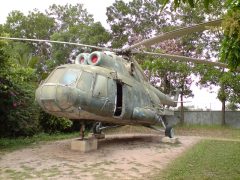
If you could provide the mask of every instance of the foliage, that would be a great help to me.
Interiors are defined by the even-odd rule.
[[[183,97],[187,98],[188,97],[192,97],[194,96],[190,87],[191,87],[193,81],[191,77],[192,69],[191,65],[187,63],[179,62],[172,62],[171,60],[161,59],[155,59],[152,61],[145,61],[143,65],[149,72],[149,76],[151,76],[150,81],[153,80],[152,82],[156,87],[156,85],[160,86],[158,87],[163,93],[173,95],[175,95],[178,91],[180,94],[181,107],[180,105],[181,114],[180,123],[183,124],[184,122],[184,114]],[[155,80],[159,80],[156,83]]]
[[[64,132],[69,131],[72,125],[72,121],[71,121],[68,119],[60,117],[58,117],[48,114],[41,110],[40,113],[39,122],[44,132],[49,133]]]
[[[228,101],[233,104],[238,108],[240,108],[240,77],[240,73],[236,73],[232,72],[228,71],[230,72],[225,72],[224,75],[221,76],[220,80],[220,84],[224,84],[226,96]]]
[[[28,15],[24,15],[21,11],[13,11],[8,14],[7,20],[3,27],[4,27],[4,32],[8,33],[8,36],[17,37],[36,39],[50,39],[50,35],[54,32],[55,28],[55,23],[54,19],[47,16],[43,13],[37,10],[32,11],[34,12],[29,12]],[[44,72],[43,67],[45,62],[50,56],[50,46],[48,43],[18,42],[9,41],[7,50],[10,56],[10,59],[21,66],[30,67],[37,70],[36,74],[39,82],[43,76],[40,75]]]
[[[238,106],[234,103],[231,102],[227,104],[226,107],[227,110],[236,111],[238,108]]]
[[[18,65],[25,68],[30,68],[35,69],[37,64],[39,63],[40,59],[40,57],[38,56],[33,56],[33,51],[32,47],[28,44],[21,42],[8,42],[8,47],[6,47],[6,50],[10,57],[9,61],[13,62]]]
[[[16,37],[34,38],[41,39],[46,39],[50,37],[50,36],[53,32],[55,28],[55,23],[54,19],[47,16],[43,13],[35,9],[33,12],[28,12],[30,13],[26,16],[21,12],[16,10],[9,13],[6,23],[4,24],[4,28],[5,32],[8,32],[11,36]]]
[[[220,46],[220,41],[223,36],[223,34],[220,28],[211,28],[202,32],[198,32],[189,34],[180,38],[180,42],[183,50],[183,55],[198,58],[210,59],[215,58],[217,59],[218,57]],[[187,5],[181,4],[179,9],[177,10],[177,14],[174,21],[182,21],[181,26],[185,27],[204,22],[213,20],[220,19],[226,9],[223,1],[219,2],[218,0],[213,0],[211,4],[206,10],[203,5],[204,4],[199,3],[195,5],[195,8],[192,8]]]
[[[65,30],[69,30],[69,28],[75,25],[84,24],[89,25],[94,22],[93,16],[89,14],[88,13],[86,9],[85,10],[82,4],[70,5],[72,4],[60,5],[52,4],[47,11],[47,15],[52,18],[56,19],[57,24],[57,29],[61,31]]]
[[[38,117],[39,116],[38,111],[38,106],[34,102],[34,92],[35,86],[24,82],[17,84],[1,77],[0,79],[3,84],[3,89],[1,86],[0,95],[1,100],[0,107],[1,114],[0,117],[0,137],[7,136],[27,136],[35,134],[39,130]]]
[[[53,4],[47,11],[48,16],[56,19],[56,27],[57,31],[52,34],[51,39],[54,40],[69,42],[73,42],[85,44],[98,45],[102,45],[108,42],[110,38],[109,34],[99,22],[95,23],[92,16],[84,9],[82,4],[70,5],[68,4],[64,6],[58,5]],[[68,62],[75,57],[77,53],[85,51],[83,49],[75,46],[54,44],[52,49],[53,53],[53,58],[57,65],[62,64]]]
[[[107,8],[107,21],[111,27],[112,35],[112,47],[117,48],[121,47],[126,44],[132,44],[146,38],[150,38],[153,35],[160,32],[162,28],[166,26],[167,14],[171,13],[168,11],[160,12],[161,5],[155,0],[137,0],[126,3],[122,1],[117,1],[111,6]]]
[[[47,39],[88,44],[97,45],[103,45],[109,41],[110,35],[99,22],[94,22],[93,16],[89,14],[86,9],[84,9],[82,4],[71,5],[67,4],[63,6],[53,4],[43,13],[37,10],[31,11],[26,15],[19,11],[13,11],[9,13],[6,23],[3,26],[3,30],[11,36],[14,37],[19,37],[35,39]],[[25,64],[32,62],[37,67],[38,81],[41,81],[45,74],[49,64],[59,65],[73,60],[77,53],[85,51],[82,49],[75,46],[50,44],[45,42],[38,43],[30,42],[19,43],[11,42],[12,46],[17,53],[10,56],[15,58],[14,59],[22,64],[24,58]],[[53,61],[50,63],[47,61]]]
[[[38,131],[38,108],[34,102],[34,90],[37,84],[30,82],[33,81],[34,83],[34,70],[30,68],[24,68],[16,64],[12,63],[9,59],[10,55],[6,49],[8,48],[7,43],[0,45],[0,55],[1,59],[0,74],[0,109],[0,136],[18,136],[23,135],[25,136],[32,135]]]
[[[156,86],[156,82],[153,81],[157,78],[160,78],[160,81],[159,86],[160,90],[167,94],[176,94],[173,92],[177,90],[175,89],[181,89],[182,94],[187,97],[192,96],[193,96],[192,92],[190,89],[190,87],[192,83],[192,81],[190,77],[191,73],[191,68],[187,63],[173,62],[169,60],[163,59],[155,59],[152,61],[146,61],[142,64],[144,68],[149,70],[152,77],[150,80],[150,82],[152,78],[152,84],[153,82]]]
[[[9,13],[6,23],[4,25],[4,31],[8,33],[9,33],[10,36],[15,37],[19,37],[35,39],[50,39],[50,35],[55,31],[55,21],[54,19],[35,9],[33,12],[29,12],[29,13],[26,17],[22,12],[18,11],[13,11]],[[32,47],[32,52],[35,56],[37,55],[47,59],[49,56],[48,48],[49,50],[49,44],[45,43],[29,43],[25,42],[25,44],[27,44]]]
[[[238,1],[236,1],[229,5],[231,5],[227,13],[224,17],[223,25],[224,35],[224,39],[222,40],[221,47],[221,61],[224,62],[228,63],[228,64],[231,69],[231,70],[235,70],[239,65],[240,67],[240,2],[236,3]]]
[[[214,0],[197,0],[199,1],[195,0],[174,0],[173,3],[174,1],[174,5],[175,9],[180,7],[180,6],[184,4],[184,5],[186,4],[192,8],[193,8],[198,5],[200,4],[204,6],[207,9],[210,7],[208,6],[212,4]],[[158,0],[159,2],[164,4],[164,6],[167,6],[165,5],[171,1],[169,0]]]
[[[164,5],[163,1],[153,0],[136,0],[131,2],[126,3],[122,1],[117,1],[111,6],[107,8],[108,23],[109,23],[112,31],[113,37],[112,45],[115,47],[120,47],[124,45],[129,45],[151,37],[157,34],[160,34],[181,27],[185,27],[193,24],[197,24],[205,21],[217,19],[223,14],[225,4],[215,0],[211,2],[207,9],[204,8],[204,4],[198,3],[194,9],[184,4],[179,4],[180,8],[174,12],[171,2],[165,5]],[[214,30],[213,32],[211,30],[203,32],[195,33],[174,40],[170,40],[153,45],[150,51],[158,51],[171,54],[182,55],[199,58],[204,58],[217,57],[218,53],[220,38],[223,36],[221,32]],[[190,88],[193,81],[191,75],[192,64],[173,62],[169,60],[161,59],[161,61],[150,60],[149,62],[142,63],[145,69],[148,69],[151,82],[152,81],[159,80],[160,88],[163,92],[169,94],[170,92],[174,95],[174,89],[179,88],[181,91],[181,100],[183,96],[188,97],[194,96]],[[149,57],[137,57],[140,63],[143,60],[149,60]],[[181,119],[183,119],[183,113],[182,114]],[[183,110],[183,104],[181,104],[182,108]]]
[[[41,111],[34,101],[34,94],[36,87],[36,83],[41,81],[55,66],[66,62],[70,58],[74,58],[75,54],[84,50],[69,46],[61,45],[59,46],[44,42],[40,43],[28,42],[22,42],[4,41],[0,40],[0,99],[1,97],[0,106],[0,136],[29,136],[34,134],[41,130],[51,133],[70,130],[72,123],[69,119],[53,117]],[[62,6],[52,5],[44,14],[36,9],[26,15],[19,11],[14,11],[10,12],[4,25],[0,25],[0,33],[5,32],[4,36],[18,37],[36,39],[49,39],[67,41],[72,41],[96,45],[103,45],[108,42],[110,35],[99,22],[95,22],[92,16],[85,10],[81,4],[71,5]]]
[[[240,20],[239,22],[240,16],[240,1],[238,0],[229,0],[221,2],[213,0],[203,0],[199,1],[189,0],[188,1],[184,0],[173,0],[174,4],[175,10],[178,8],[183,9],[183,7],[187,7],[191,9],[192,9],[192,13],[202,11],[200,10],[204,9],[214,14],[217,12],[215,8],[218,8],[224,4],[227,9],[227,12],[223,19],[223,23],[224,37],[221,43],[220,57],[221,61],[226,63],[228,64],[230,69],[232,70],[236,70],[236,69],[240,64],[240,50],[239,52],[240,46]],[[166,5],[171,2],[168,0],[158,0],[158,2],[163,4],[163,7],[166,7]],[[203,4],[205,8],[199,8]],[[190,16],[186,16],[188,20]],[[192,17],[193,14],[191,14],[191,17]],[[215,7],[213,8],[210,7]]]
[[[224,3],[220,3],[216,0],[213,1],[208,10],[204,9],[203,4],[197,4],[195,9],[189,7],[189,6],[181,4],[181,8],[180,8],[174,12],[170,2],[162,11],[158,11],[162,6],[162,2],[155,0],[137,0],[132,2],[126,3],[122,1],[117,1],[111,6],[107,8],[107,13],[108,19],[107,19],[112,31],[113,41],[112,43],[113,47],[120,47],[124,45],[129,45],[151,37],[157,34],[168,31],[200,23],[206,21],[218,19],[220,18],[224,11]],[[189,56],[199,58],[206,57],[204,58],[217,57],[219,48],[219,41],[223,34],[219,31],[215,29],[207,31],[189,34],[183,37],[177,38],[174,40],[169,40],[156,44],[151,50],[154,48],[161,49],[166,53]]]
[[[236,107],[238,107],[240,103],[239,95],[240,89],[240,84],[239,86],[240,78],[240,74],[238,73],[233,72],[229,71],[224,71],[220,69],[203,65],[197,65],[195,68],[196,75],[200,75],[200,79],[197,85],[200,85],[204,87],[208,87],[212,85],[216,86],[220,86],[220,88],[218,92],[218,99],[222,102],[228,101],[231,103],[235,104]]]

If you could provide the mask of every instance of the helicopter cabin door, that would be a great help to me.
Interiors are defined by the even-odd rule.
[[[133,106],[132,99],[133,101],[132,87],[122,81],[116,80],[114,80],[116,89],[115,92],[115,105],[113,117],[116,118],[126,119],[130,119],[130,118],[132,114]]]
[[[91,93],[92,95],[88,108],[92,108],[88,110],[90,111],[94,111],[95,114],[103,116],[112,117],[115,113],[120,116],[121,112],[121,109],[118,110],[120,111],[115,112],[116,106],[116,92],[119,91],[120,97],[121,95],[120,87],[118,85],[118,91],[117,89],[116,81],[111,78],[105,76],[101,74],[96,74]],[[118,101],[118,107],[120,107],[121,102]]]
[[[123,105],[122,102],[123,104],[123,89],[122,84],[118,81],[116,81],[116,94],[115,101],[114,116],[116,117],[120,117],[122,113],[122,109]]]

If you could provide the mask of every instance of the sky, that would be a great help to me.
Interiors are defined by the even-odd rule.
[[[73,4],[80,3],[84,5],[84,9],[85,7],[89,13],[93,15],[95,21],[100,21],[105,28],[109,29],[109,25],[108,27],[106,20],[107,19],[106,14],[106,7],[111,6],[115,0],[40,0],[8,0],[3,3],[1,3],[0,10],[0,24],[3,24],[6,20],[6,18],[11,11],[14,10],[18,10],[26,14],[30,11],[31,11],[36,8],[37,9],[41,11],[47,10],[49,6],[53,4],[65,5],[66,4]],[[185,106],[195,106],[195,108],[208,109],[219,110],[221,109],[221,105],[220,101],[218,101],[216,97],[217,97],[216,93],[209,93],[208,90],[203,88],[201,89],[198,87],[194,86],[192,89],[195,95],[193,99],[190,99],[191,102],[185,103]],[[130,0],[124,0],[125,2],[127,1],[128,2]]]

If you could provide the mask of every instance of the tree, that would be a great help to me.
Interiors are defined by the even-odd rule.
[[[0,100],[0,137],[9,136],[20,136],[22,135],[27,136],[32,135],[37,132],[39,127],[38,120],[38,108],[34,102],[34,89],[36,88],[35,77],[33,69],[20,66],[21,65],[16,64],[10,60],[13,50],[9,46],[8,41],[0,41]],[[11,51],[8,50],[11,49]]]
[[[7,18],[7,20],[5,24],[4,25],[4,31],[7,32],[10,36],[17,37],[26,37],[26,33],[25,29],[27,29],[23,26],[25,26],[27,17],[21,12],[19,11],[13,11],[11,12],[10,12]]]
[[[239,108],[235,105],[237,104],[232,103],[228,103],[226,106],[227,111],[228,110],[235,111]]]
[[[223,40],[221,44],[221,51],[220,58],[221,56],[221,61],[227,63],[230,69],[232,70],[236,70],[240,65],[240,50],[239,52],[240,46],[240,26],[239,22],[240,14],[240,1],[238,0],[228,0],[224,2],[227,8],[227,12],[225,16],[224,15],[223,24],[224,36]],[[188,1],[182,0],[174,0],[174,4],[175,10],[180,7],[186,4],[190,5],[190,8],[195,8],[196,6],[200,4],[204,4],[205,9],[208,10],[210,6],[212,6],[216,8],[220,5],[215,3],[220,1],[208,0],[203,0],[199,1],[189,0]],[[169,0],[158,0],[158,2],[163,4],[163,8],[164,7],[171,1]],[[214,13],[215,9],[210,10],[210,11]],[[195,11],[200,9],[198,9],[196,7]]]
[[[152,84],[160,89],[163,93],[168,94],[175,95],[176,91],[180,90],[180,97],[181,105],[180,112],[181,110],[180,124],[183,125],[184,123],[184,113],[183,98],[194,97],[193,93],[190,88],[193,81],[192,80],[190,75],[191,75],[192,70],[191,66],[187,63],[177,62],[173,62],[169,60],[163,59],[155,59],[153,60],[149,60],[144,62],[143,67],[149,71],[150,71],[151,76]],[[160,80],[155,81],[153,80],[158,79]]]
[[[225,115],[226,103],[227,101],[237,106],[240,102],[239,96],[240,88],[239,84],[240,80],[240,75],[232,72],[217,68],[205,66],[206,65],[197,65],[195,71],[196,69],[196,75],[199,75],[200,79],[198,86],[199,85],[200,85],[204,87],[208,87],[212,85],[220,87],[219,88],[217,98],[221,101],[222,105],[222,125],[226,125],[225,119]]]
[[[46,10],[48,16],[53,18],[56,19],[57,30],[60,31],[69,30],[69,28],[75,25],[84,24],[89,25],[93,23],[94,23],[93,15],[91,15],[86,11],[88,10],[84,9],[83,4],[78,4],[74,5],[68,4],[61,6],[63,5],[58,5],[54,4],[50,6],[48,10]]]
[[[160,12],[159,10],[163,6],[155,0],[137,0],[126,3],[122,1],[117,1],[111,6],[107,8],[107,22],[109,23],[112,33],[112,45],[115,49],[127,44],[130,45],[134,43],[144,39],[149,38],[160,32],[162,32],[164,27],[171,26],[167,21],[169,14],[170,16],[170,11],[166,11]]]
[[[1,39],[0,44],[0,131],[0,137],[5,136],[28,136],[37,133],[40,129],[50,133],[58,131],[64,131],[72,124],[68,119],[55,117],[51,116],[39,111],[39,107],[34,102],[34,96],[37,83],[45,74],[50,72],[49,68],[53,68],[58,64],[65,63],[69,56],[73,53],[77,53],[84,50],[65,45],[59,46],[44,42],[42,43],[3,41]],[[75,6],[70,5],[62,6],[53,5],[48,12],[52,14],[42,13],[37,10],[30,12],[26,15],[19,11],[14,11],[10,13],[5,24],[0,26],[0,33],[8,33],[2,36],[18,37],[36,39],[50,39],[76,42],[97,45],[104,45],[110,38],[109,34],[99,22],[94,22],[92,15],[89,15],[87,11],[83,9],[82,5],[79,4]]]
[[[50,39],[51,34],[55,31],[56,27],[55,26],[55,20],[52,18],[37,10],[36,10],[32,12],[30,12],[26,17],[22,12],[18,11],[13,11],[8,15],[6,23],[4,25],[4,31],[13,37],[18,37],[34,39]],[[49,51],[48,53],[49,45],[46,43],[33,43],[25,42],[25,43],[30,45],[32,49],[32,53],[35,55],[41,56],[43,59],[47,59],[49,56]]]
[[[226,92],[227,96],[227,100],[232,106],[234,105],[238,110],[240,107],[240,77],[240,73],[228,71],[224,73],[224,74],[220,79],[220,83],[225,85]]]
[[[240,15],[240,1],[233,0],[230,4],[229,2],[229,7],[228,11],[224,17],[223,26],[224,33],[224,37],[221,44],[221,61],[227,63],[233,72],[236,68],[240,66],[240,21],[239,23]]]
[[[94,45],[103,45],[109,41],[110,37],[109,33],[105,30],[101,23],[97,22],[95,23],[92,15],[88,14],[88,12],[84,9],[82,4],[70,5],[68,4],[64,6],[58,5],[53,4],[47,11],[48,16],[56,19],[56,28],[57,30],[51,37],[52,40],[56,40],[63,41],[80,43]],[[53,44],[53,58],[56,64],[61,64],[66,62],[70,59],[73,59],[77,53],[84,51],[82,48],[75,47],[67,45],[61,45]]]
[[[213,0],[197,0],[199,1],[191,0],[187,0],[189,1],[183,0],[174,0],[174,5],[175,9],[180,7],[180,6],[184,4],[184,5],[186,4],[190,6],[192,8],[193,8],[197,5],[199,5],[199,4],[204,6],[207,10],[209,8],[209,4],[210,5],[215,1]],[[157,0],[165,6],[171,1],[169,0]]]
[[[214,1],[215,4],[219,3],[219,8],[210,7],[210,10],[216,10],[214,11],[207,11],[200,5],[198,12],[188,6],[184,6],[179,10],[172,14],[173,8],[168,4],[165,9],[161,2],[155,0],[138,0],[127,3],[121,1],[117,1],[111,6],[107,8],[108,21],[112,31],[113,41],[112,43],[114,47],[120,47],[124,45],[129,45],[163,32],[175,29],[175,28],[184,27],[204,21],[206,19],[216,19],[221,15],[223,6],[220,2]],[[193,82],[190,77],[192,65],[184,63],[173,63],[169,61],[163,60],[156,64],[154,60],[151,60],[145,67],[152,71],[154,68],[154,72],[150,72],[151,76],[156,77],[156,75],[161,79],[162,85],[161,90],[165,93],[169,93],[169,89],[173,90],[175,87],[181,88],[181,99],[185,96],[192,96],[192,92],[190,90],[191,83]],[[202,57],[207,54],[202,53],[207,49],[207,52],[215,52],[218,47],[220,33],[218,33],[214,36],[208,32],[209,33],[201,33],[203,32],[190,35],[174,40],[170,40],[154,45],[154,48],[161,52],[173,54],[184,55],[192,57]],[[184,118],[183,109],[183,102],[181,105],[182,109],[181,121],[182,123]],[[170,80],[176,81],[168,87]],[[209,42],[209,37],[213,37],[213,41]],[[144,56],[142,59],[149,59]],[[213,54],[209,54],[209,56],[213,56]]]
[[[99,22],[95,23],[92,15],[91,15],[84,9],[82,4],[58,6],[54,4],[44,13],[41,12],[36,9],[26,15],[19,11],[12,11],[7,18],[7,21],[4,25],[4,31],[9,34],[9,36],[26,38],[37,39],[55,40],[88,44],[93,45],[103,45],[109,41],[110,35]],[[76,54],[84,51],[83,49],[75,46],[64,45],[45,43],[47,42],[36,43],[24,42],[20,52],[14,55],[14,59],[17,60],[25,59],[27,61],[38,61],[37,68],[37,72],[41,80],[43,74],[53,68],[57,65],[65,63],[74,58]],[[13,48],[18,48],[20,43],[11,42]],[[23,49],[29,49],[29,53],[23,53]]]
[[[21,42],[12,42],[8,43],[8,48],[6,48],[6,50],[10,57],[9,56],[9,61],[11,61],[19,65],[19,66],[27,68],[28,67],[34,69],[36,69],[36,65],[39,63],[40,59],[40,57],[38,56],[34,56],[32,52],[33,50],[31,46],[29,44]]]
[[[204,9],[202,4],[197,5],[195,9],[189,7],[189,6],[181,4],[181,7],[173,13],[173,9],[170,3],[160,11],[159,9],[164,6],[162,6],[161,2],[154,0],[137,0],[132,2],[126,3],[122,1],[118,1],[111,6],[107,8],[107,14],[108,18],[107,20],[111,27],[113,39],[112,42],[113,47],[121,47],[124,45],[129,45],[148,38],[160,33],[178,28],[200,23],[204,21],[219,19],[223,13],[224,9],[224,4],[214,0],[208,10]],[[154,45],[155,48],[162,49],[166,52],[198,58],[207,57],[205,58],[213,57],[217,57],[219,49],[220,39],[223,34],[219,31],[213,34],[211,29],[207,31],[190,34],[186,36],[167,41]],[[175,52],[167,50],[172,46],[178,46],[178,49],[174,48]]]

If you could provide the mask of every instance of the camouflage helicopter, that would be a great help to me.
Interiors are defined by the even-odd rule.
[[[91,53],[82,53],[77,56],[74,64],[67,64],[56,67],[51,73],[39,86],[36,91],[36,100],[43,110],[53,115],[57,116],[66,117],[73,120],[96,121],[93,131],[95,133],[100,133],[105,128],[100,125],[103,122],[120,125],[142,125],[147,127],[154,128],[153,125],[160,124],[163,126],[166,136],[172,138],[174,134],[173,128],[162,119],[166,116],[174,115],[174,112],[168,107],[176,107],[179,93],[177,93],[173,99],[150,84],[143,71],[136,61],[130,55],[140,53],[163,57],[173,60],[186,61],[197,63],[202,63],[227,68],[226,64],[181,56],[141,51],[136,49],[142,46],[150,46],[165,40],[188,34],[193,32],[202,31],[212,26],[219,26],[221,23],[221,19],[197,25],[168,32],[135,44],[126,48],[118,49],[112,49],[108,48],[68,42],[33,39],[18,38],[0,37],[0,39],[5,39],[25,41],[43,42],[67,44],[93,48],[99,50]],[[84,134],[82,126],[82,139]]]

